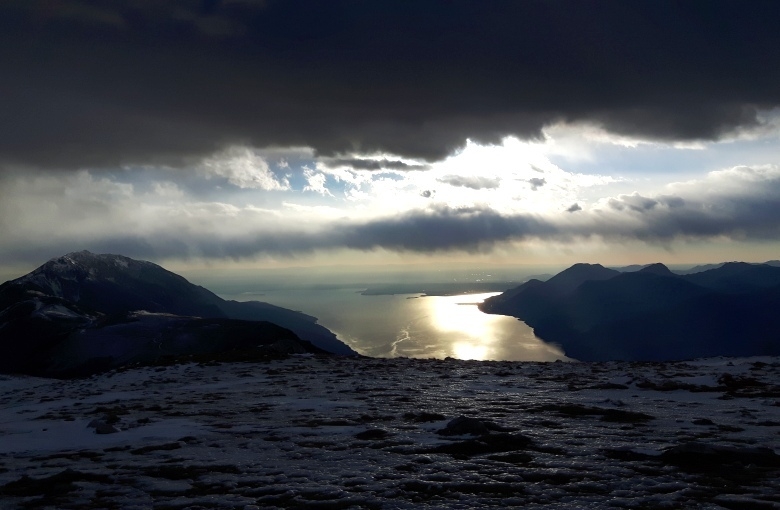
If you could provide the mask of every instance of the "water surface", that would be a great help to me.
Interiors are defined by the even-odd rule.
[[[361,354],[376,357],[456,358],[461,359],[530,361],[551,361],[566,358],[558,347],[546,343],[535,336],[532,329],[524,323],[512,317],[482,313],[476,305],[496,293],[472,294],[453,296],[388,295],[362,296],[359,288],[333,289],[278,290],[237,295],[220,295],[225,299],[265,301],[280,306],[300,311],[318,317],[319,323],[336,333],[339,338]]]

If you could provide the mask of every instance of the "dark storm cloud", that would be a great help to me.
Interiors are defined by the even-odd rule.
[[[360,158],[322,158],[320,161],[330,168],[334,168],[344,166],[350,167],[356,170],[423,170],[427,168],[427,165],[413,164],[398,160],[389,160],[385,158],[379,160]]]
[[[224,236],[220,233],[177,226],[164,226],[147,236],[135,234],[119,235],[113,232],[91,239],[92,233],[64,238],[39,238],[36,242],[11,246],[2,252],[7,261],[28,260],[38,254],[45,253],[49,257],[75,250],[74,245],[100,253],[121,253],[132,257],[149,258],[186,258],[196,256],[211,258],[248,258],[263,254],[290,256],[322,250],[349,249],[364,251],[379,249],[401,252],[432,253],[455,251],[475,252],[488,250],[498,242],[551,235],[556,231],[554,226],[531,215],[505,216],[489,208],[460,208],[439,207],[429,210],[418,210],[397,216],[365,222],[338,222],[317,232],[294,230],[263,232],[257,235]]]
[[[567,212],[571,213],[575,212],[583,210],[582,209],[582,208],[577,202],[566,209]]]
[[[546,183],[546,179],[542,178],[533,178],[528,180],[528,183],[531,184],[531,189],[536,192],[538,188],[544,186]]]
[[[486,189],[495,189],[499,187],[501,179],[499,178],[491,178],[479,176],[470,176],[448,175],[438,179],[439,182],[449,184],[456,187],[464,187],[475,190]]]
[[[0,163],[37,166],[108,166],[120,163],[183,163],[231,144],[313,148],[321,157],[352,153],[385,153],[431,161],[443,158],[469,138],[478,142],[498,142],[503,136],[538,137],[544,124],[556,121],[592,121],[620,134],[670,140],[714,139],[758,124],[757,110],[780,105],[780,30],[780,2],[706,1],[492,1],[444,0],[411,2],[284,0],[247,1],[151,0],[7,0],[0,5]]]
[[[608,200],[608,209],[591,211],[586,224],[577,224],[573,231],[615,240],[626,239],[665,243],[678,239],[708,239],[723,237],[738,240],[775,240],[780,238],[780,175],[775,168],[771,174],[765,174],[753,181],[759,173],[747,168],[732,170],[731,183],[718,190],[708,190],[701,194],[696,190],[688,190],[689,196],[663,195],[653,198],[635,193]],[[706,187],[715,183],[703,181],[697,186]]]
[[[360,250],[369,250],[380,248],[397,251],[432,252],[459,250],[474,252],[488,249],[498,242],[510,240],[521,240],[529,237],[550,235],[555,233],[557,227],[532,215],[519,215],[507,216],[487,207],[460,208],[440,207],[430,211],[414,211],[395,218],[389,218],[351,226],[342,225],[335,236],[338,245]]]

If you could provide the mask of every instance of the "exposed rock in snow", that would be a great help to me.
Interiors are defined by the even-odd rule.
[[[86,427],[95,429],[95,434],[110,434],[120,432],[120,430],[105,420],[95,419],[90,422]]]
[[[726,465],[743,467],[752,465],[763,467],[773,467],[780,468],[780,456],[768,447],[748,447],[742,446],[716,445],[697,442],[688,442],[668,449],[661,455],[661,459],[680,466],[707,471]]]
[[[477,419],[463,416],[460,416],[447,423],[445,427],[436,433],[446,436],[461,435],[467,434],[474,435],[485,435],[491,432],[507,432],[511,430],[501,426],[491,421]]]
[[[437,431],[438,434],[443,435],[462,435],[466,434],[477,435],[481,435],[488,434],[490,431],[486,423],[475,418],[468,418],[464,416],[460,416],[448,422],[444,428]]]

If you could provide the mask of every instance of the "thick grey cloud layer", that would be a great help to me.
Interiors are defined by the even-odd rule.
[[[233,1],[158,0],[8,0],[0,4],[0,163],[55,167],[109,166],[121,163],[181,163],[233,144],[310,147],[324,157],[352,153],[382,152],[432,161],[444,157],[466,141],[496,142],[506,135],[537,137],[544,124],[559,121],[591,121],[620,134],[671,140],[715,139],[733,131],[758,125],[757,110],[780,105],[780,30],[780,3],[769,1],[607,1],[597,2],[532,0],[383,2],[296,0]]]
[[[567,243],[589,238],[611,243],[634,241],[656,244],[725,238],[741,241],[759,241],[780,239],[780,167],[769,166],[754,168],[740,167],[711,174],[704,180],[680,185],[670,194],[646,196],[637,193],[610,198],[586,210],[575,204],[566,211],[544,215],[502,213],[487,206],[456,208],[439,205],[382,218],[361,221],[356,219],[289,225],[279,230],[279,219],[270,212],[195,204],[184,211],[160,206],[150,209],[141,223],[138,214],[127,216],[127,204],[134,200],[124,187],[101,180],[89,182],[84,175],[72,185],[105,187],[106,199],[98,203],[88,195],[75,204],[75,197],[63,197],[54,180],[45,192],[39,190],[33,205],[30,197],[15,199],[10,194],[0,205],[0,218],[26,217],[17,213],[31,207],[41,210],[38,221],[0,222],[0,235],[6,242],[0,253],[5,261],[17,261],[32,257],[53,256],[78,249],[125,254],[131,256],[155,259],[170,257],[249,258],[259,255],[286,256],[326,250],[351,249],[361,251],[381,249],[399,252],[436,253],[456,251],[485,252],[502,243],[538,240]],[[7,182],[7,188],[20,185]]]
[[[389,160],[385,158],[379,159],[351,158],[323,158],[319,161],[328,167],[333,168],[344,166],[357,170],[423,170],[427,168],[427,165],[413,164],[398,160]]]

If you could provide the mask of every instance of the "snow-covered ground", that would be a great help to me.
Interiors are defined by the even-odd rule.
[[[780,358],[718,359],[673,363],[551,363],[349,358],[298,356],[264,363],[194,364],[117,371],[82,380],[63,381],[0,375],[0,508],[17,508],[461,508],[520,506],[527,508],[780,508],[780,463],[775,449],[780,439]],[[465,415],[466,430],[444,429],[451,419]],[[97,435],[94,426],[119,430]],[[470,428],[479,435],[460,434]]]

